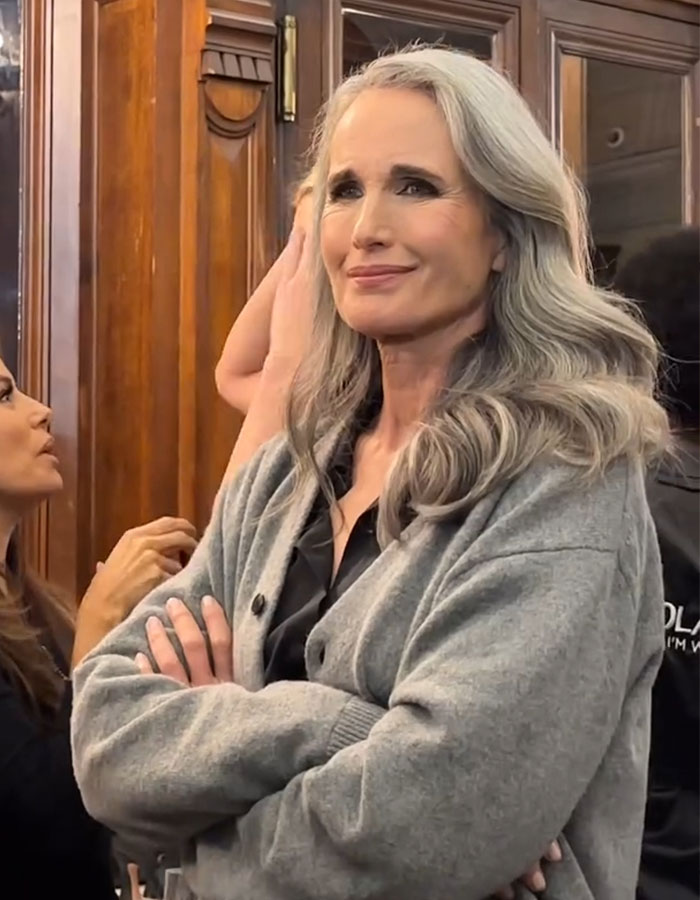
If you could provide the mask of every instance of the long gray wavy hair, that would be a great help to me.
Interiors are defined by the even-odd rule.
[[[599,475],[612,460],[625,456],[647,461],[661,452],[668,442],[667,416],[655,399],[657,345],[629,302],[590,283],[585,206],[582,193],[512,84],[490,66],[463,53],[434,47],[413,47],[375,60],[343,82],[330,99],[316,137],[314,243],[317,250],[329,165],[329,145],[337,124],[357,95],[370,87],[414,89],[430,96],[442,112],[464,171],[485,195],[491,220],[506,240],[506,268],[491,278],[489,321],[484,335],[457,350],[447,381],[411,441],[395,459],[379,503],[379,538],[383,545],[400,534],[406,504],[428,519],[442,519],[464,511],[495,488],[518,476],[536,459],[547,456],[573,465],[584,478]],[[314,253],[317,261],[313,347],[296,376],[288,408],[288,435],[298,474],[297,486],[314,477],[332,500],[331,489],[318,464],[315,451],[318,439],[332,426],[351,427],[371,397],[381,401],[381,365],[375,341],[350,329],[338,315],[319,251]]]

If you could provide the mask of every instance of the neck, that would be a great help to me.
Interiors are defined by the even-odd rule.
[[[432,336],[405,343],[378,343],[382,369],[383,402],[374,435],[387,449],[396,450],[409,440],[430,406],[445,384],[449,366],[457,346],[467,338],[470,334],[458,334],[457,339],[445,340]]]

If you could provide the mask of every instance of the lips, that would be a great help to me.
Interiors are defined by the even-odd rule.
[[[45,443],[41,451],[40,450],[40,455],[46,454],[49,455],[54,455],[55,447],[55,441],[51,436]]]
[[[408,266],[390,265],[386,264],[382,265],[354,266],[347,271],[348,276],[352,278],[366,278],[386,276],[390,275],[403,274],[414,270],[416,266]]]
[[[393,291],[403,279],[417,268],[416,266],[407,266],[387,264],[377,264],[364,266],[355,266],[347,270],[347,275],[354,284],[356,290],[362,293],[387,292]]]

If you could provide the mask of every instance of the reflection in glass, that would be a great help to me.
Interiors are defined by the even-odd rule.
[[[492,55],[492,37],[488,34],[454,27],[444,28],[434,24],[425,24],[405,19],[392,19],[376,14],[343,9],[343,74],[345,75],[384,52],[402,47],[418,40],[432,43],[439,42],[468,51],[479,58],[489,60]]]
[[[560,85],[561,143],[566,157],[584,183],[589,195],[596,275],[601,283],[608,284],[625,259],[663,233],[674,230],[683,222],[682,83],[680,74],[564,54],[561,59]]]
[[[20,159],[20,55],[19,0],[0,0],[0,351],[5,362],[13,373],[17,373],[17,348],[19,276],[19,181]]]

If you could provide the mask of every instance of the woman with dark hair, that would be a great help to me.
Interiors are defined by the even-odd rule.
[[[109,856],[109,832],[89,817],[83,806],[73,774],[69,736],[69,721],[72,699],[70,669],[153,588],[181,569],[180,554],[190,555],[196,544],[192,525],[180,519],[162,519],[125,534],[95,576],[79,608],[25,567],[17,530],[26,513],[61,489],[62,481],[50,431],[51,411],[18,390],[11,375],[0,359],[0,813],[0,896],[20,900],[44,900],[48,897],[94,900],[114,898]]]
[[[662,383],[676,439],[676,451],[658,467],[648,485],[649,502],[657,529],[663,563],[666,646],[662,666],[653,691],[652,731],[647,808],[637,900],[696,900],[700,895],[700,636],[700,229],[687,227],[657,239],[627,262],[616,278],[617,290],[639,303],[645,319],[666,353]]]

